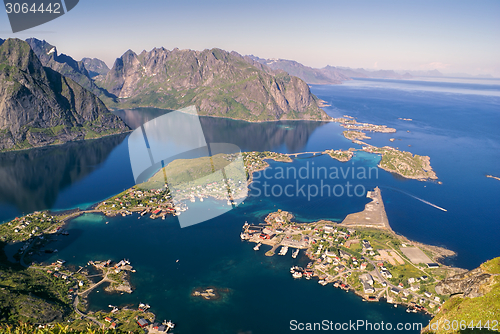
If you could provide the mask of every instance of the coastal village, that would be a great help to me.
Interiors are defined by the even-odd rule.
[[[263,225],[244,225],[240,238],[255,243],[254,251],[259,251],[265,247],[265,256],[274,256],[277,251],[279,256],[290,256],[296,258],[302,253],[309,261],[305,267],[294,266],[289,270],[294,279],[316,279],[319,284],[355,292],[367,301],[377,301],[384,299],[395,306],[401,305],[407,307],[407,312],[425,312],[431,314],[439,313],[440,307],[450,296],[437,294],[434,288],[437,282],[462,270],[449,267],[436,263],[439,258],[454,255],[451,251],[437,247],[418,244],[396,234],[390,229],[379,189],[377,188],[366,195],[373,200],[367,204],[364,211],[350,215],[340,224],[328,221],[320,221],[313,223],[295,223],[291,213],[279,210],[268,215]]]

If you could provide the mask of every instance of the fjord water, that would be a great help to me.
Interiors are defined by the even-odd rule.
[[[295,196],[264,196],[264,182],[284,187],[297,180],[260,177],[255,184],[244,204],[224,215],[182,230],[174,217],[163,220],[137,219],[137,215],[109,219],[98,215],[88,215],[77,218],[68,226],[70,235],[50,246],[59,249],[57,256],[74,265],[85,265],[89,260],[129,258],[137,271],[131,278],[136,290],[132,295],[107,295],[101,288],[90,297],[91,309],[103,309],[110,305],[149,303],[159,319],[171,319],[178,324],[177,333],[279,333],[289,331],[289,321],[294,319],[301,322],[365,320],[372,322],[429,322],[426,316],[406,313],[401,307],[396,309],[385,303],[364,303],[360,298],[329,286],[322,287],[314,281],[293,280],[288,269],[295,264],[304,265],[308,261],[302,254],[295,261],[289,256],[264,257],[266,247],[255,253],[252,245],[238,240],[242,223],[261,223],[266,214],[279,208],[293,212],[299,221],[312,221],[323,218],[341,221],[346,214],[362,210],[367,198],[354,196],[326,196],[309,199],[300,193]],[[500,176],[500,135],[497,130],[500,123],[500,85],[496,81],[446,82],[379,80],[354,80],[339,86],[312,86],[312,92],[333,106],[324,109],[332,116],[352,115],[362,122],[388,125],[399,130],[394,134],[371,134],[370,143],[377,146],[389,145],[418,154],[431,156],[431,164],[443,184],[402,179],[380,169],[377,177],[362,179],[350,175],[345,179],[327,181],[332,185],[350,182],[369,190],[378,185],[381,189],[390,223],[395,231],[413,240],[446,247],[458,253],[446,262],[470,269],[498,255],[500,181],[486,178],[486,174]],[[47,208],[62,209],[91,204],[114,194],[133,185],[126,142],[122,137],[114,141],[110,138],[92,142],[0,155],[0,220],[4,221],[24,212]],[[303,122],[249,123],[224,119],[202,117],[201,122],[208,141],[234,143],[244,150],[270,150],[282,152],[321,151],[325,149],[358,147],[342,137],[342,129],[335,123]],[[339,167],[376,167],[379,157],[358,151],[352,162],[341,163],[326,156],[294,160],[291,164],[270,162],[270,176],[281,167]],[[203,301],[190,296],[191,289],[202,286],[213,286],[231,289],[220,301]],[[116,112],[135,127],[163,112],[151,108]],[[418,197],[447,209],[445,213],[406,194]],[[299,180],[304,184],[320,185],[321,180]],[[412,118],[408,122],[398,118]]]

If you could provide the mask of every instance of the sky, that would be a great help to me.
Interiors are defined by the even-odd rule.
[[[0,13],[0,38],[16,37],[22,39],[32,37],[43,39],[57,47],[59,53],[66,53],[78,60],[84,57],[95,57],[103,60],[111,67],[115,59],[129,49],[137,53],[157,47],[201,50],[216,47],[245,55],[251,54],[264,58],[279,58],[295,60],[307,66],[322,67],[328,65],[370,69],[425,70],[437,69],[444,73],[489,74],[500,78],[500,0],[411,1],[401,0],[393,1],[377,0],[333,1],[255,0],[251,1],[225,0],[150,0],[140,1],[118,0],[81,0],[75,8],[55,20],[13,35],[6,12]]]

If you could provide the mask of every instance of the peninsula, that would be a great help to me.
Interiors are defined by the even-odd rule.
[[[290,250],[294,259],[302,252],[311,260],[306,268],[295,266],[289,269],[294,279],[304,278],[308,280],[316,276],[318,283],[353,291],[367,301],[378,301],[383,298],[389,303],[405,305],[410,313],[420,311],[436,315],[444,301],[449,300],[449,294],[435,288],[439,282],[465,270],[446,266],[438,263],[441,258],[454,255],[452,251],[439,247],[426,245],[411,241],[393,232],[390,227],[384,207],[379,187],[366,194],[371,200],[362,212],[349,214],[341,224],[323,220],[311,223],[298,223],[293,221],[293,214],[279,210],[268,215],[265,219],[265,225],[244,225],[240,238],[256,243],[255,251],[263,247],[268,248],[265,255],[273,256],[280,247],[279,255],[285,256]]]

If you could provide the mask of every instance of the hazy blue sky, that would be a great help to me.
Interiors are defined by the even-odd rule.
[[[382,1],[378,0],[360,1],[313,1],[273,0],[261,1],[159,0],[139,1],[117,0],[82,0],[73,10],[56,20],[20,33],[12,34],[6,12],[0,13],[0,37],[39,38],[57,46],[59,51],[79,59],[85,56],[103,59],[110,67],[116,58],[129,49],[138,53],[155,47],[201,49],[216,47],[245,54],[253,54],[261,57],[292,59],[313,67],[322,67],[328,65],[388,69],[437,69],[444,72],[466,72],[474,74],[491,73],[500,78],[500,0],[486,1]]]

